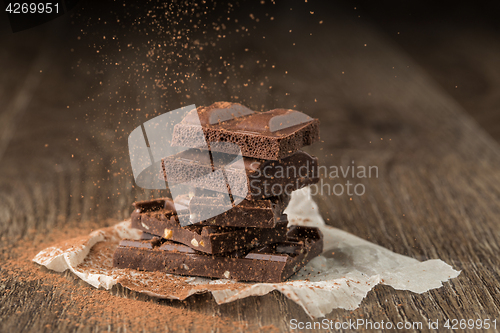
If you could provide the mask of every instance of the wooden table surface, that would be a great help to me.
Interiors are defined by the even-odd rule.
[[[197,70],[197,77],[176,84],[176,88],[189,91],[179,94],[170,89],[163,90],[163,97],[147,88],[149,99],[142,98],[139,85],[127,85],[127,72],[108,67],[102,73],[87,47],[72,39],[69,46],[59,41],[75,30],[60,31],[71,25],[68,18],[28,31],[12,34],[4,21],[0,42],[0,229],[3,245],[12,243],[30,233],[49,234],[54,230],[89,221],[107,225],[128,217],[132,201],[162,194],[135,187],[127,154],[127,137],[130,132],[154,113],[152,102],[165,106],[162,112],[187,104],[207,105],[215,101],[237,101],[256,109],[266,110],[278,107],[299,109],[321,120],[321,142],[306,149],[327,166],[346,166],[352,164],[378,167],[378,178],[349,180],[364,184],[366,191],[362,196],[323,194],[315,197],[327,223],[399,253],[421,260],[440,259],[462,272],[459,277],[448,282],[441,288],[418,294],[379,285],[372,290],[356,311],[334,310],[326,318],[341,321],[362,318],[378,322],[424,322],[451,319],[500,319],[500,226],[500,146],[442,86],[438,85],[429,72],[379,30],[353,14],[332,14],[326,18],[317,13],[304,20],[301,8],[286,12],[277,12],[273,21],[263,18],[250,35],[243,38],[231,34],[217,44],[223,54],[234,53],[234,63],[221,69],[224,75],[212,76],[206,64]],[[93,332],[107,329],[68,313],[84,311],[76,300],[62,305],[57,302],[59,285],[23,283],[23,276],[8,273],[0,261],[0,331],[64,331]],[[184,302],[149,300],[167,307],[175,307],[233,321],[243,321],[258,327],[274,326],[281,331],[288,331],[290,320],[311,321],[303,310],[278,292],[218,306],[209,295],[195,295]],[[69,286],[95,292],[92,287],[77,283],[69,274],[64,274]],[[124,320],[123,326],[114,325],[111,330],[124,332],[132,330]],[[40,316],[42,305],[58,315]],[[41,292],[53,295],[46,303],[36,296]],[[498,85],[488,87],[490,96],[498,96]],[[200,54],[211,58],[218,50],[212,49]],[[347,181],[343,178],[323,181],[332,184]],[[470,58],[473,68],[481,53]],[[70,53],[71,44],[81,48]],[[218,331],[215,324],[204,329]],[[497,63],[500,52],[497,38]]]

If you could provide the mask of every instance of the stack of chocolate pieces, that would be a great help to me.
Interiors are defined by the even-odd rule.
[[[298,226],[287,227],[288,221],[284,211],[290,199],[291,192],[318,181],[316,158],[300,150],[304,146],[319,140],[319,121],[297,111],[280,109],[263,112],[255,112],[238,104],[224,102],[192,110],[174,128],[171,143],[173,147],[183,147],[178,153],[162,159],[162,171],[160,177],[168,183],[173,199],[165,198],[133,203],[135,208],[131,216],[132,226],[143,231],[142,238],[138,240],[122,240],[114,255],[114,267],[163,272],[174,274],[260,282],[282,282],[299,270],[311,259],[321,254],[323,246],[322,234],[317,228]]]

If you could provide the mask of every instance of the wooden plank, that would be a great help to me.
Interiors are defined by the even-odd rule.
[[[464,25],[463,19],[458,21],[455,16],[455,20],[428,22],[424,25],[420,24],[405,24],[405,22],[388,20],[384,21],[377,19],[377,26],[381,26],[404,51],[410,54],[415,61],[442,87],[444,91],[456,100],[495,140],[500,141],[500,114],[498,110],[499,101],[496,87],[499,85],[500,69],[498,62],[498,54],[500,50],[497,33],[487,22],[468,22]]]
[[[444,284],[443,288],[419,295],[378,285],[355,311],[335,310],[326,317],[332,321],[363,318],[373,321],[418,321],[498,317],[499,239],[497,202],[500,196],[499,146],[481,128],[410,59],[374,30],[355,19],[334,18],[314,27],[307,25],[289,37],[284,33],[301,22],[299,13],[288,13],[264,24],[247,39],[229,35],[220,46],[235,53],[235,59],[246,65],[235,72],[227,68],[223,76],[211,77],[203,67],[198,78],[178,86],[199,93],[189,100],[168,91],[168,107],[172,109],[183,103],[209,104],[218,100],[235,100],[259,109],[282,107],[296,108],[321,119],[322,143],[308,149],[326,166],[347,166],[354,160],[356,165],[378,166],[379,178],[352,180],[366,185],[364,196],[324,195],[316,197],[323,215],[328,223],[400,253],[423,260],[442,259],[463,272],[458,278]],[[126,75],[110,69],[103,74],[90,73],[93,64],[82,63],[74,72],[76,77],[69,80],[64,65],[54,61],[20,122],[0,163],[0,230],[4,243],[27,237],[55,237],[58,229],[79,225],[87,232],[93,220],[99,225],[108,225],[128,216],[131,201],[162,194],[133,187],[126,146],[128,133],[146,119],[145,113],[154,111],[146,100],[122,99],[122,94],[139,97],[141,92],[125,85]],[[2,249],[0,325],[2,331],[68,331],[92,331],[108,329],[90,316],[98,304],[92,300],[82,305],[81,299],[104,293],[79,282],[68,273],[62,275],[43,271],[46,281],[37,282],[27,275],[19,276],[9,260],[23,255]],[[225,323],[245,322],[255,329],[272,325],[281,331],[288,331],[291,318],[301,321],[310,320],[300,307],[276,292],[219,306],[207,295],[194,296],[184,302],[155,300],[115,287],[116,299],[137,299],[143,304],[161,304],[166,317],[163,322],[192,332],[208,327],[214,331]],[[133,330],[138,322],[146,331],[162,331],[161,321],[155,318],[153,327],[146,318],[131,322],[125,308],[109,318],[110,330]],[[216,318],[204,325],[198,321],[181,326],[173,317],[187,313]],[[102,87],[90,88],[96,78],[104,82]],[[255,65],[256,60],[267,60],[267,68]],[[119,90],[119,103],[109,99]],[[197,90],[202,83],[211,83],[206,90]],[[223,84],[226,76],[238,84]],[[331,185],[344,179],[324,180]],[[249,88],[243,85],[250,78]]]

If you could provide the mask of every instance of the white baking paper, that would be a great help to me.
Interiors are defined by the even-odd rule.
[[[140,232],[130,228],[130,221],[121,222],[112,227],[97,230],[88,235],[67,241],[39,252],[32,261],[55,271],[61,272],[69,269],[80,278],[95,287],[109,289],[118,282],[127,288],[156,297],[172,299],[184,299],[195,293],[211,292],[217,303],[222,304],[250,296],[262,296],[276,289],[298,304],[313,318],[323,317],[336,308],[354,310],[359,306],[362,300],[373,287],[380,283],[391,286],[396,289],[422,293],[432,289],[441,287],[443,282],[458,276],[460,273],[441,260],[428,260],[423,262],[393,252],[338,229],[325,225],[317,206],[311,197],[309,187],[293,192],[291,202],[286,210],[290,223],[319,227],[324,235],[324,251],[322,255],[314,259],[287,282],[279,283],[244,283],[227,280],[215,280],[196,277],[183,277],[157,272],[142,272],[112,268],[112,254],[120,239],[127,238],[139,239]]]

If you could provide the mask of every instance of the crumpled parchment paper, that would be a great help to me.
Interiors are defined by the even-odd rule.
[[[195,293],[211,292],[217,303],[222,304],[250,296],[264,295],[274,290],[278,290],[302,307],[308,315],[314,318],[323,317],[335,308],[355,310],[370,290],[379,282],[397,289],[421,293],[442,286],[442,282],[458,276],[460,273],[441,260],[429,260],[422,262],[412,258],[395,253],[338,229],[326,226],[310,194],[309,187],[292,193],[292,199],[286,211],[290,223],[319,227],[324,235],[324,251],[322,255],[314,259],[300,271],[286,282],[280,283],[242,283],[224,279],[216,280],[197,277],[183,277],[157,272],[142,272],[131,270],[116,269],[112,267],[112,257],[114,249],[122,238],[139,239],[140,232],[130,228],[130,221],[121,222],[112,227],[97,230],[86,236],[68,240],[39,252],[32,261],[58,272],[69,269],[80,278],[95,287],[109,289],[118,282],[126,288],[157,297],[172,299],[184,299]]]

